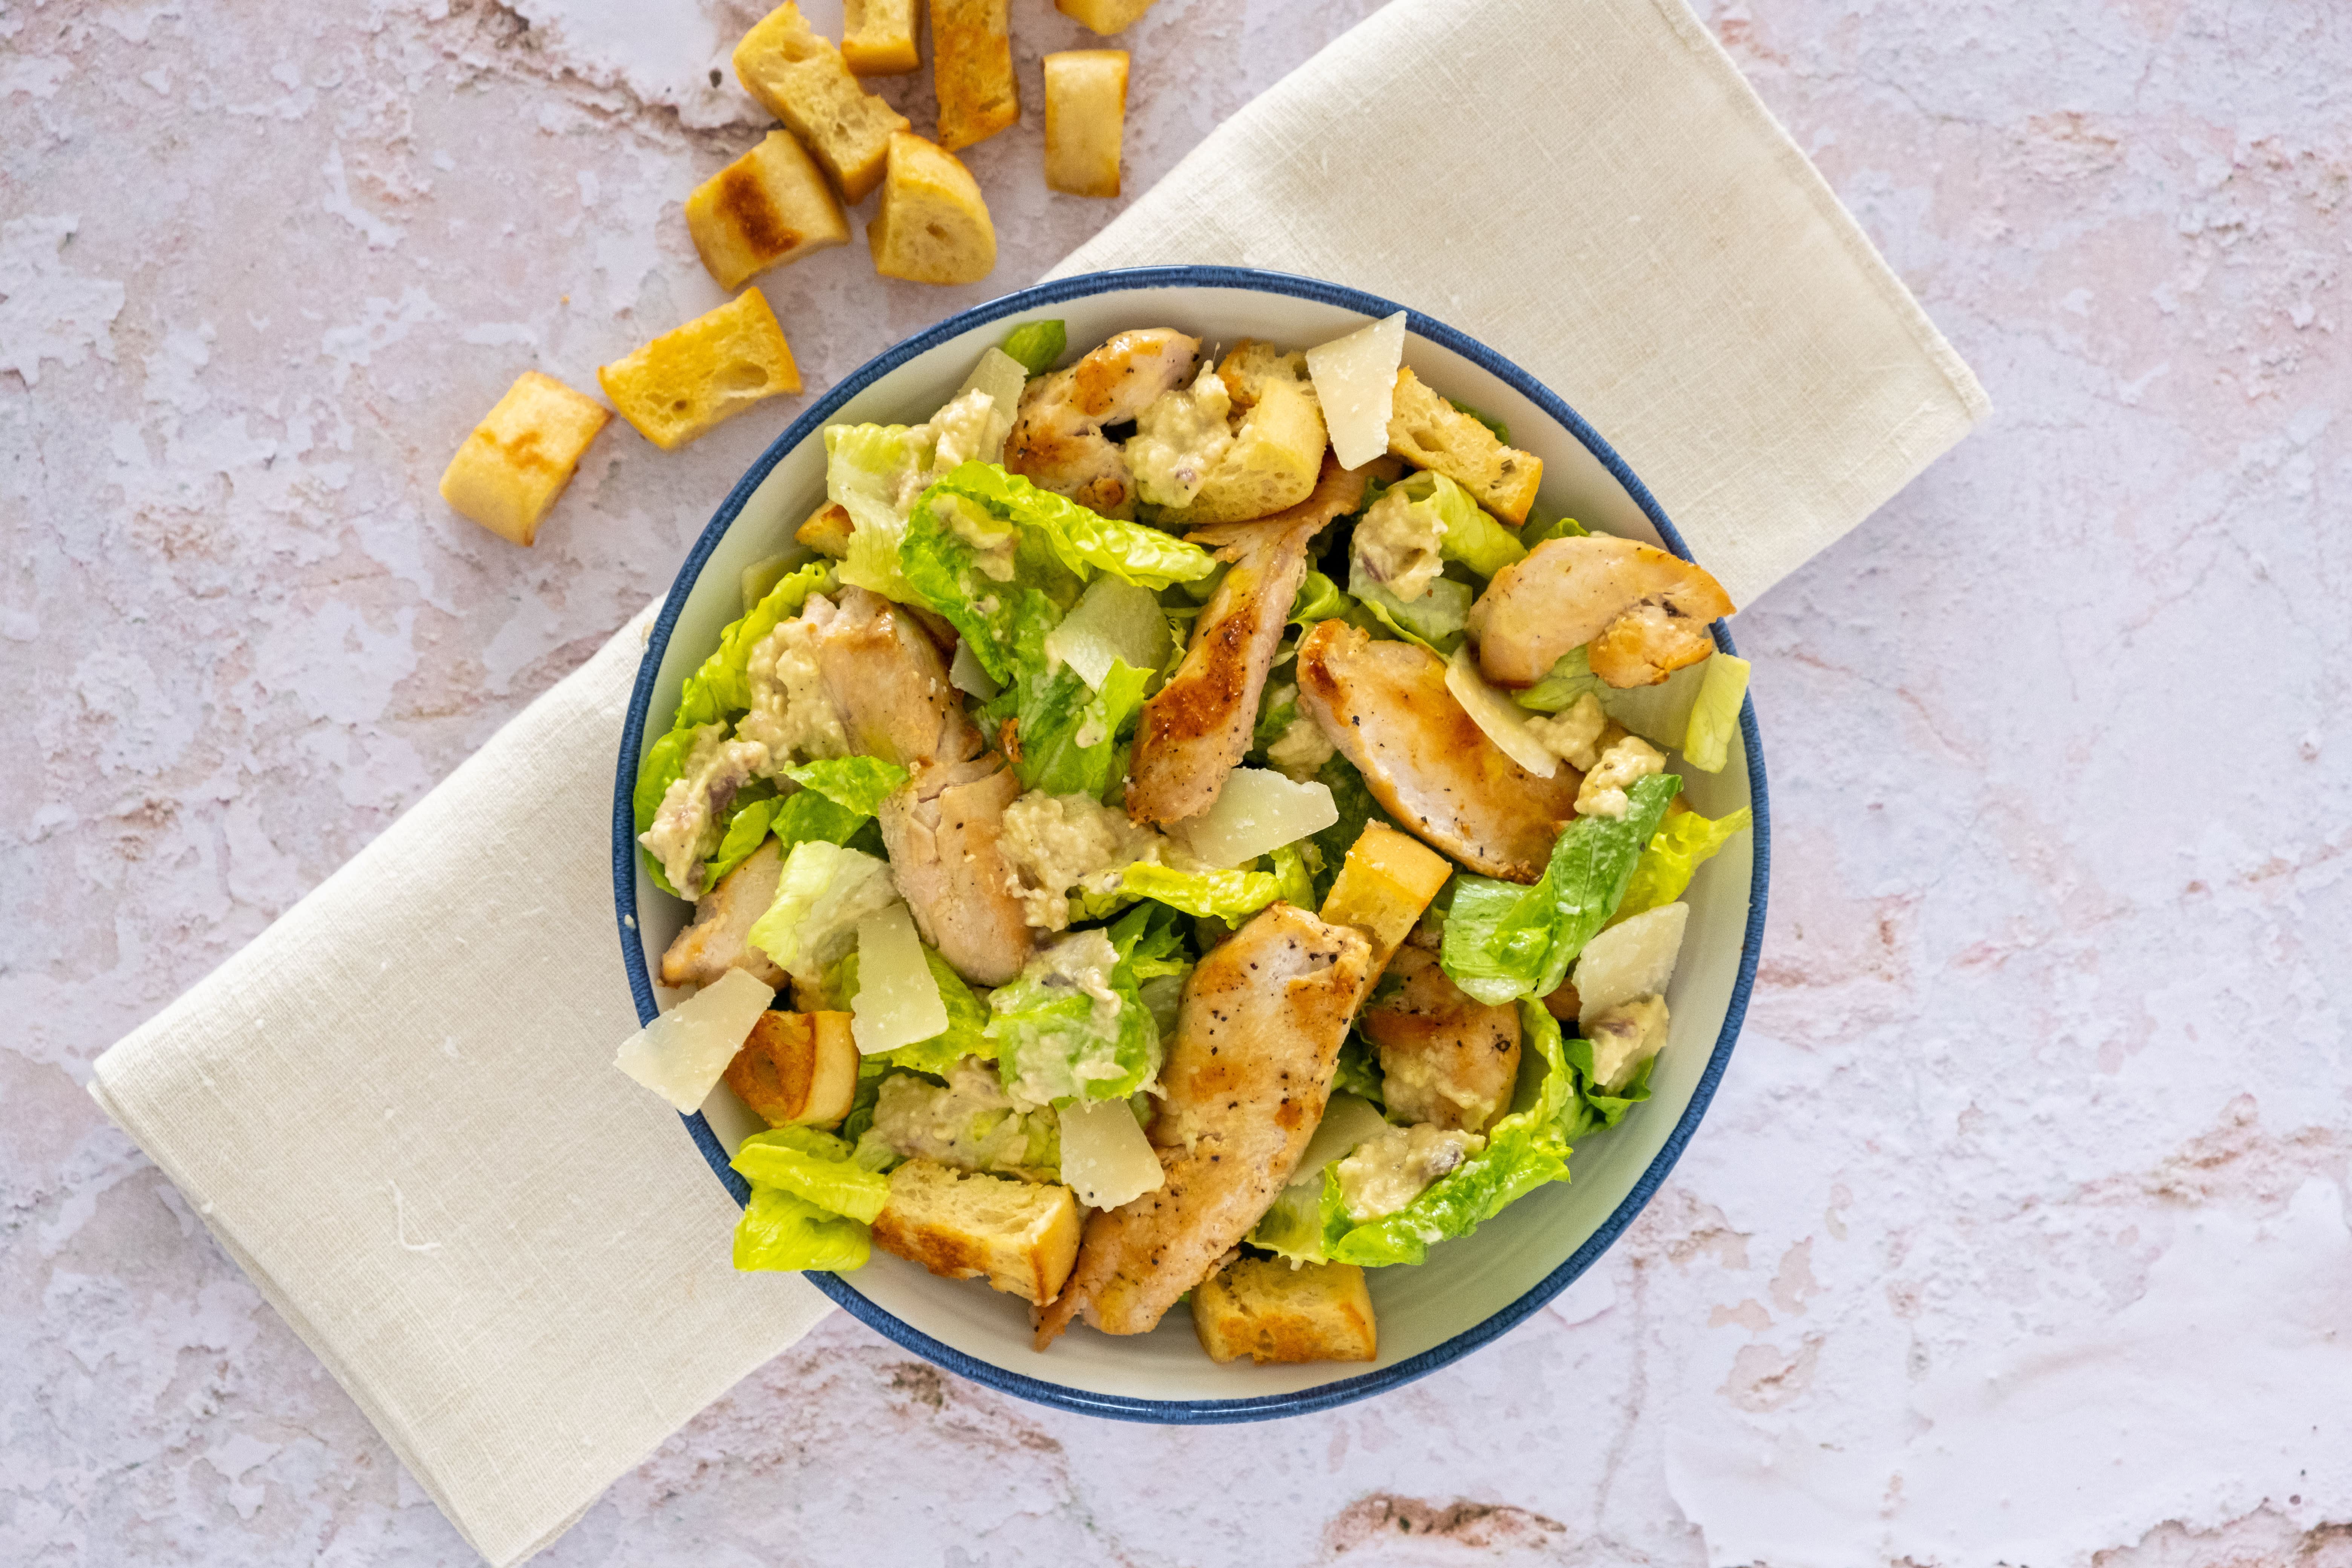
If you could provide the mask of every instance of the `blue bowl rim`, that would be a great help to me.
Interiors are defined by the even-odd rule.
[[[633,803],[635,777],[652,694],[677,617],[708,559],[759,486],[782,459],[823,427],[849,399],[915,356],[990,321],[1097,294],[1160,288],[1238,289],[1313,300],[1381,319],[1405,309],[1410,332],[1458,353],[1513,386],[1573,434],[1625,489],[1676,555],[1694,557],[1658,500],[1608,443],[1558,395],[1485,343],[1435,319],[1360,289],[1305,277],[1236,266],[1172,265],[1101,271],[1046,281],[968,309],[885,351],[833,387],[770,445],[732,489],[687,557],[648,637],[624,727],[614,790],[613,867],[620,942],[640,1022],[650,1023],[659,1010],[635,922],[637,866]],[[1154,1424],[1199,1425],[1265,1420],[1328,1410],[1404,1385],[1436,1371],[1500,1336],[1552,1300],[1591,1267],[1651,1201],[1695,1133],[1729,1064],[1752,992],[1764,932],[1769,867],[1769,813],[1764,759],[1751,696],[1741,711],[1754,816],[1750,905],[1739,968],[1719,1037],[1693,1096],[1659,1152],[1611,1215],[1570,1258],[1515,1301],[1468,1330],[1414,1357],[1362,1375],[1286,1394],[1234,1399],[1167,1400],[1098,1394],[1016,1373],[967,1354],[922,1332],[870,1300],[837,1274],[812,1271],[804,1277],[843,1309],[895,1343],[976,1383],[1045,1405],[1089,1415]],[[703,1114],[681,1117],[708,1163],[740,1205],[750,1194]],[[1737,653],[1728,630],[1719,620],[1710,629],[1721,651]]]

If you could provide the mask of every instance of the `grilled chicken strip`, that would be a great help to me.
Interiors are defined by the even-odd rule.
[[[1297,663],[1300,706],[1361,773],[1372,795],[1403,826],[1480,873],[1526,884],[1538,879],[1562,826],[1572,818],[1581,774],[1563,763],[1551,779],[1541,779],[1517,764],[1488,738],[1445,686],[1445,662],[1415,644],[1376,639],[1342,621],[1321,622],[1301,643]]]
[[[1132,519],[1136,497],[1131,475],[1121,448],[1102,434],[1102,426],[1134,420],[1155,398],[1181,384],[1199,353],[1200,341],[1171,329],[1145,329],[1118,333],[1072,366],[1030,382],[1005,446],[1004,468],[1109,518]]]
[[[1168,684],[1143,705],[1125,798],[1129,818],[1139,824],[1168,825],[1197,815],[1215,804],[1225,778],[1248,750],[1264,686],[1306,569],[1314,537],[1335,519],[1359,509],[1368,480],[1393,479],[1400,465],[1384,457],[1357,470],[1341,469],[1327,452],[1316,488],[1303,503],[1264,519],[1208,528],[1187,536],[1234,563],[1197,620],[1189,650]]]
[[[907,608],[854,585],[842,590],[836,601],[813,595],[803,614],[815,632],[811,646],[824,692],[840,720],[852,755],[871,755],[909,769],[929,762],[959,763],[981,754],[985,739],[966,714],[939,645]]]
[[[673,987],[715,984],[730,968],[741,968],[772,987],[782,988],[787,978],[783,971],[746,941],[748,930],[772,904],[783,863],[781,845],[772,837],[697,901],[695,922],[681,931],[663,955],[660,971],[663,984]]]
[[[1017,884],[1000,849],[1005,808],[1022,794],[1021,784],[999,754],[962,762],[932,763],[917,769],[908,783],[882,802],[878,820],[897,882],[916,920],[921,936],[961,973],[982,986],[1003,985],[1016,976],[1030,957],[1036,934],[1026,923],[1024,906],[1009,889]]]
[[[1206,955],[1186,982],[1176,1032],[1161,1080],[1165,1093],[1149,1132],[1166,1176],[1160,1188],[1089,1219],[1076,1268],[1063,1292],[1041,1316],[1034,1343],[1042,1351],[1081,1312],[1093,1326],[1112,1334],[1148,1333],[1182,1294],[1200,1283],[1259,1219],[1290,1177],[1328,1100],[1339,1050],[1370,980],[1370,947],[1360,932],[1276,902]]]
[[[1496,574],[1470,613],[1467,628],[1477,642],[1480,666],[1487,679],[1507,687],[1527,687],[1543,679],[1561,656],[1589,643],[1591,669],[1603,680],[1618,689],[1657,684],[1674,670],[1696,662],[1715,650],[1707,624],[1735,611],[1730,598],[1709,573],[1669,552],[1629,539],[1595,535],[1551,539]]]
[[[1436,953],[1410,942],[1396,952],[1388,972],[1403,979],[1400,991],[1362,1013],[1359,1026],[1377,1048],[1384,1078],[1383,1094],[1389,1111],[1412,1122],[1482,1133],[1509,1110],[1521,1055],[1521,1028],[1516,1006],[1482,1005],[1459,989],[1440,967]]]

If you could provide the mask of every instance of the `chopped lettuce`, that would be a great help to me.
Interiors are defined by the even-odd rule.
[[[953,469],[924,494],[927,503],[941,494],[956,496],[1003,521],[1019,525],[1022,532],[1042,538],[1066,569],[1084,581],[1098,571],[1153,591],[1209,577],[1218,564],[1207,551],[1145,524],[1106,518],[994,465],[967,462]]]
[[[848,510],[854,526],[840,570],[842,580],[894,599],[908,597],[898,563],[898,546],[906,530],[905,494],[929,474],[936,454],[936,437],[929,426],[830,425],[824,433],[827,455],[826,481],[828,500]]]
[[[1564,1056],[1575,1078],[1576,1100],[1563,1117],[1564,1134],[1570,1140],[1616,1126],[1632,1106],[1650,1098],[1649,1079],[1658,1058],[1654,1056],[1642,1062],[1623,1092],[1615,1096],[1594,1089],[1595,1066],[1591,1041],[1575,1037],[1565,1042]]]
[[[1729,840],[1752,825],[1752,809],[1744,806],[1722,818],[1710,819],[1692,810],[1667,815],[1643,851],[1622,899],[1608,923],[1612,925],[1639,913],[1677,900],[1686,889],[1698,866],[1717,854]]]
[[[1385,1104],[1384,1079],[1376,1052],[1360,1034],[1351,1030],[1339,1050],[1332,1091],[1351,1093],[1384,1108]]]
[[[851,1145],[815,1128],[787,1126],[751,1135],[740,1145],[730,1167],[752,1184],[783,1189],[824,1210],[870,1225],[887,1202],[888,1182],[851,1162]]]
[[[1045,639],[1078,599],[1084,585],[1080,575],[1065,566],[1042,534],[1004,522],[955,493],[935,486],[922,494],[908,517],[896,559],[907,589],[899,595],[932,610],[950,621],[991,679],[1008,686],[1023,673],[1045,669]]]
[[[926,945],[923,955],[948,1015],[948,1026],[940,1036],[862,1058],[861,1072],[884,1066],[937,1074],[967,1057],[993,1058],[997,1050],[985,1033],[990,1009],[943,956]],[[858,954],[854,948],[829,969],[824,977],[825,1001],[833,1011],[851,1010],[859,990]]]
[[[1020,363],[1032,378],[1045,374],[1066,352],[1067,342],[1066,324],[1060,320],[1042,320],[1024,322],[1016,327],[1006,336],[1001,346],[1003,352]]]
[[[1090,690],[1076,671],[1069,666],[1024,675],[985,711],[998,724],[1007,716],[1014,721],[1013,768],[1025,788],[1058,795],[1078,793],[1100,799],[1125,770],[1119,743],[1133,734],[1152,673],[1115,659],[1099,690]]]
[[[1121,871],[1120,890],[1163,904],[1190,915],[1237,921],[1284,897],[1282,879],[1269,873],[1239,869],[1185,871],[1150,862],[1136,862]]]
[[[813,839],[796,844],[786,858],[774,901],[748,931],[746,940],[798,979],[814,981],[854,946],[858,921],[899,899],[892,871],[885,859],[824,840]]]
[[[1139,994],[1140,982],[1181,973],[1181,936],[1169,918],[1144,905],[1134,910],[1112,926],[1071,932],[1040,949],[1017,978],[992,994],[988,1037],[999,1049],[999,1070],[1006,1090],[1016,1101],[1041,1104],[1126,1098],[1157,1078],[1162,1058],[1160,1026]]]
[[[1321,1183],[1299,1182],[1286,1184],[1246,1237],[1252,1246],[1272,1252],[1295,1263],[1318,1263],[1326,1261]]]
[[[1424,1262],[1430,1243],[1467,1235],[1518,1197],[1545,1184],[1569,1179],[1569,1129],[1580,1107],[1557,1021],[1536,1001],[1520,1002],[1523,1045],[1520,1074],[1511,1110],[1488,1132],[1486,1145],[1433,1182],[1402,1210],[1359,1223],[1350,1219],[1342,1205],[1337,1166],[1327,1167],[1321,1201],[1324,1251],[1333,1260],[1370,1267]]]
[[[1580,698],[1589,692],[1599,696],[1607,689],[1590,668],[1588,649],[1581,645],[1562,656],[1542,679],[1515,694],[1517,701],[1523,707],[1547,713],[1558,713],[1574,705]]]
[[[905,1159],[924,1158],[961,1169],[1021,1175],[1032,1179],[1058,1182],[1061,1155],[1059,1119],[1051,1110],[1017,1110],[989,1065],[969,1060],[949,1064],[940,1070],[944,1084],[906,1072],[888,1073],[878,1085],[873,1111],[859,1137],[856,1159],[867,1169],[885,1170]]]
[[[1444,560],[1459,562],[1481,579],[1488,579],[1528,552],[1518,535],[1487,514],[1467,489],[1451,479],[1433,471],[1419,470],[1389,486],[1367,489],[1366,507],[1391,495],[1402,496],[1426,531],[1437,536],[1439,553]],[[1350,591],[1356,591],[1356,571],[1351,568]]]
[[[1419,598],[1406,602],[1382,584],[1370,576],[1360,561],[1351,570],[1349,590],[1378,624],[1401,639],[1413,642],[1443,657],[1450,656],[1465,640],[1467,617],[1475,596],[1471,585],[1443,575],[1432,581]]]
[[[1683,782],[1672,773],[1645,776],[1629,789],[1629,806],[1623,817],[1579,816],[1560,834],[1542,878],[1531,888],[1464,873],[1454,877],[1441,953],[1441,966],[1459,987],[1480,1001],[1495,1005],[1517,998],[1540,998],[1559,987],[1574,958],[1622,903],[1640,856]]]
[[[1718,651],[1705,661],[1705,676],[1692,706],[1680,748],[1688,765],[1708,773],[1719,772],[1727,762],[1733,736],[1738,732],[1750,671],[1748,661]]]
[[[1531,510],[1517,536],[1523,546],[1531,551],[1538,544],[1554,538],[1589,536],[1591,531],[1575,520],[1567,516],[1547,519],[1540,516],[1540,509]]]
[[[754,1184],[734,1236],[733,1264],[738,1270],[826,1270],[845,1272],[860,1268],[871,1258],[870,1226],[853,1219],[836,1215],[783,1189]]]
[[[816,795],[862,817],[877,815],[881,801],[905,784],[908,776],[907,769],[872,756],[857,756],[820,760],[784,770],[785,775]]]
[[[1353,607],[1353,603],[1331,578],[1321,572],[1309,570],[1294,598],[1288,619],[1289,624],[1306,627],[1326,619],[1345,618]]]
[[[1271,868],[1281,900],[1311,913],[1319,908],[1310,861],[1320,863],[1320,854],[1311,840],[1301,840],[1295,843],[1279,847],[1270,853]]]
[[[1168,978],[1182,979],[1194,965],[1185,948],[1185,937],[1173,913],[1150,906],[1132,910],[1107,931],[1119,960],[1120,970],[1139,984]]]

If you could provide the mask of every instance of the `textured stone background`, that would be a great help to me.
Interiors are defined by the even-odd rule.
[[[1019,1405],[931,1370],[841,1317],[748,1382],[618,1485],[545,1560],[556,1564],[949,1562],[2352,1564],[2352,1064],[2347,1061],[2352,741],[2346,733],[2352,368],[2342,331],[2352,242],[2352,11],[2328,3],[1713,0],[1706,19],[1989,385],[1998,417],[1862,530],[1739,617],[1779,786],[1771,950],[1748,1029],[1716,1112],[1662,1197],[1591,1277],[1496,1346],[1385,1400],[1275,1426],[1181,1432],[1100,1424]],[[755,134],[745,103],[705,71],[756,5],[378,0],[371,6],[0,0],[0,1560],[12,1564],[461,1564],[473,1559],[333,1384],[80,1089],[93,1056],[261,930],[662,586],[718,494],[797,403],[666,457],[615,426],[529,554],[448,516],[432,485],[460,435],[526,365],[592,386],[593,365],[717,300],[675,217],[680,197]],[[1006,245],[988,286],[947,293],[875,280],[856,246],[768,280],[814,390],[967,299],[1026,282],[1115,210],[1042,191],[1036,114],[973,153]],[[1137,33],[1130,191],[1378,0],[1166,0]],[[1024,56],[1083,39],[1039,0],[1014,0]],[[927,79],[891,89],[925,127]]]

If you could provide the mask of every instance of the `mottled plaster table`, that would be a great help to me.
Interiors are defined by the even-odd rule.
[[[1738,621],[1771,751],[1780,841],[1764,980],[1723,1097],[1665,1192],[1600,1268],[1503,1342],[1388,1399],[1269,1426],[1181,1431],[1099,1423],[1028,1406],[942,1374],[838,1316],[627,1475],[545,1559],[551,1564],[982,1563],[2352,1563],[2352,1239],[2346,1224],[2352,736],[2346,733],[2352,366],[2343,331],[2352,225],[2352,15],[2340,5],[2179,0],[1897,5],[1873,0],[1713,0],[1702,14],[1992,391],[1995,423]],[[462,1564],[472,1558],[334,1384],[81,1089],[93,1056],[256,934],[665,585],[718,495],[798,403],[665,456],[616,426],[528,554],[447,514],[432,488],[452,446],[521,367],[591,385],[595,364],[717,300],[677,216],[685,192],[754,137],[747,104],[709,69],[756,4],[378,0],[373,5],[0,2],[0,677],[10,742],[0,767],[1,1561],[13,1564]],[[1005,242],[995,277],[965,291],[877,282],[859,244],[771,279],[813,391],[950,309],[1030,280],[1118,208],[1043,191],[1037,112],[971,154]],[[1372,8],[1377,0],[1166,0],[1137,33],[1129,190],[1145,189],[1217,121]],[[1037,0],[1014,0],[1024,64],[1087,37]],[[927,126],[926,78],[888,88]]]

